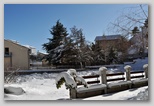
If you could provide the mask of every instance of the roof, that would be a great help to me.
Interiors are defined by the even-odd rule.
[[[29,48],[20,44],[19,43],[19,42],[7,39],[4,39],[4,40],[12,43],[22,47],[28,49],[29,51]]]
[[[28,45],[21,45],[24,46],[30,49],[37,49],[35,47]]]
[[[96,36],[95,41],[102,40],[109,40],[120,39],[121,37],[121,35],[109,35],[105,36]]]

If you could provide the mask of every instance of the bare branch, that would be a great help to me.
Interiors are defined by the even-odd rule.
[[[142,5],[140,5],[140,9],[141,8],[143,12],[146,17],[147,19],[148,17],[142,7]]]
[[[111,22],[110,24],[112,25],[107,27],[111,27],[106,29],[110,30],[110,33],[112,30],[115,34],[115,32],[118,33],[116,32],[120,33],[119,32],[124,36],[126,36],[127,33],[129,37],[130,34],[132,34],[132,29],[137,26],[138,27],[143,26],[145,21],[146,20],[148,16],[146,14],[146,8],[142,8],[144,7],[142,5],[136,6],[136,8],[132,8],[132,7],[128,9],[127,7],[127,10],[130,10],[128,12],[124,11],[122,13],[115,21],[116,22]]]

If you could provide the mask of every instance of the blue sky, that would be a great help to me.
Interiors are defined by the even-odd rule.
[[[4,38],[18,41],[20,44],[33,46],[34,47],[38,50],[42,52],[46,52],[42,50],[42,44],[48,42],[47,38],[51,38],[52,36],[49,31],[56,23],[56,21],[60,19],[60,21],[67,29],[68,33],[70,33],[70,28],[74,26],[74,25],[78,28],[82,28],[85,36],[88,41],[94,42],[94,40],[96,36],[100,36],[104,34],[108,35],[112,34],[114,34],[107,30],[108,25],[112,22],[120,15],[123,10],[132,7],[137,6],[133,4],[5,4],[4,7]]]

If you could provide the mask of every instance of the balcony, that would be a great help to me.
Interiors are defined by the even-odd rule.
[[[12,52],[8,52],[7,54],[7,51],[4,55],[4,57],[12,57]]]

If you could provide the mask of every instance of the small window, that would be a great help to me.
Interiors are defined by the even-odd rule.
[[[9,48],[5,48],[5,55],[9,55]]]

